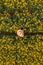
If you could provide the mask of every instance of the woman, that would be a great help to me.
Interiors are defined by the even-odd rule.
[[[23,27],[17,31],[17,35],[21,37],[25,36],[24,35],[24,28]]]

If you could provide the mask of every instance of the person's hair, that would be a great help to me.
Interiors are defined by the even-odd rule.
[[[22,26],[21,30],[25,29],[23,28]]]

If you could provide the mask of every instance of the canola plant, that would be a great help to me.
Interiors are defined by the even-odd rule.
[[[0,31],[4,32],[2,31],[4,31],[13,33],[11,32],[15,32],[16,33],[18,29],[21,29],[19,28],[24,27],[25,31],[28,32],[43,32],[43,0],[0,0]],[[34,35],[25,35],[24,37],[20,37],[16,35],[8,35],[0,34],[0,65],[43,65],[43,35],[39,34],[41,35],[38,34]]]

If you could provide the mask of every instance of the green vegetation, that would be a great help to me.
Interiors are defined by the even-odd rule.
[[[39,32],[37,31],[42,32],[43,32],[43,0],[0,0],[0,31],[13,32],[13,31],[16,32],[18,32],[16,31],[22,27],[24,27],[25,31],[28,32]],[[22,38],[17,36],[17,35],[12,36],[14,35],[0,35],[0,65],[43,65],[43,35],[37,35],[39,34],[35,35],[27,35]]]

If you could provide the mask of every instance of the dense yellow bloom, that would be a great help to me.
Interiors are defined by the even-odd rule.
[[[0,0],[0,32],[2,31],[3,32],[4,30],[4,33],[7,32],[9,33],[7,34],[8,33],[4,34],[0,33],[0,61],[0,65],[39,65],[43,64],[43,36],[41,33],[40,35],[38,34],[33,35],[35,34],[32,35],[30,34],[26,34],[29,32],[37,32],[35,33],[39,32],[43,32],[43,8],[42,10],[43,5],[42,2],[43,0]],[[23,35],[25,36],[23,37],[21,37],[17,36],[17,31],[23,27],[24,29],[24,34],[25,32],[27,33]],[[9,34],[12,33],[14,34]]]
[[[18,0],[13,0],[15,2]]]
[[[23,2],[25,2],[25,0],[20,0]]]

